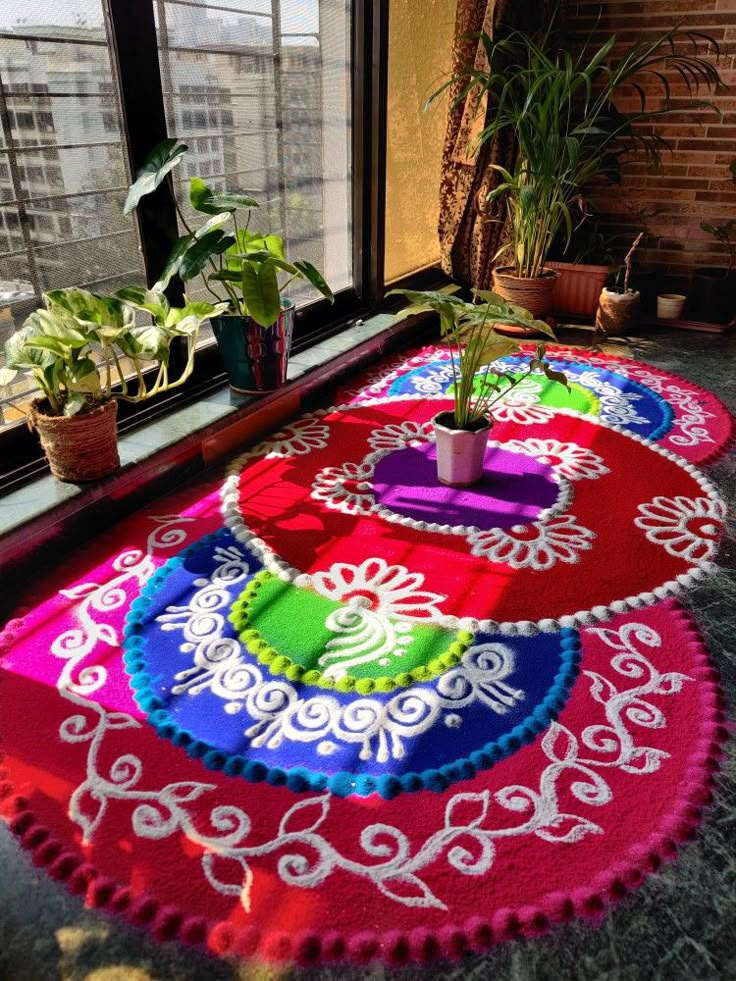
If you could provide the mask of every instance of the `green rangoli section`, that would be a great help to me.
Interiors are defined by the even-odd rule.
[[[230,619],[247,649],[275,675],[282,675],[293,681],[325,688],[369,694],[374,691],[389,691],[433,678],[459,663],[474,637],[471,633],[449,631],[427,624],[383,617],[368,610],[357,610],[321,595],[309,587],[296,587],[263,570],[251,582],[232,607]]]
[[[596,416],[600,415],[600,402],[594,394],[577,383],[570,381],[570,392],[561,384],[550,381],[545,377],[540,375],[528,375],[526,380],[538,388],[540,396],[540,403],[550,408],[562,408]],[[480,395],[488,383],[482,374],[476,376],[473,390],[475,395]],[[494,384],[498,376],[489,373],[488,380]],[[510,373],[511,377],[517,378],[524,377],[526,373]],[[454,395],[454,384],[447,391],[448,395]]]

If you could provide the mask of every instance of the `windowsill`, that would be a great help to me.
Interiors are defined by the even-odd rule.
[[[394,323],[391,314],[379,314],[293,356],[289,364],[287,385],[263,396],[239,396],[225,386],[194,402],[119,437],[120,469],[104,481],[80,485],[59,482],[47,473],[0,498],[0,537],[3,543],[0,570],[13,568],[14,572],[42,546],[73,541],[80,542],[142,505],[145,500],[167,491],[248,444],[302,410],[306,398],[393,347],[400,347],[422,331],[420,324],[408,322]]]

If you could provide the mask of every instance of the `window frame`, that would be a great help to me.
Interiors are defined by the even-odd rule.
[[[339,332],[379,308],[385,293],[384,272],[389,0],[350,0],[350,37],[352,256],[353,285],[338,292],[333,306],[323,299],[300,308],[296,315],[294,346],[295,353]],[[119,99],[129,172],[134,175],[154,146],[167,137],[166,110],[154,9],[166,0],[103,0],[110,44],[114,84]],[[150,286],[157,280],[172,244],[178,236],[176,209],[165,185],[143,199],[135,213],[146,280]],[[227,382],[214,345],[207,345],[198,354],[194,375],[183,388],[137,405],[119,403],[119,428],[122,433]],[[22,424],[0,433],[0,490],[37,475],[47,468],[36,439]],[[184,343],[172,345],[172,368],[180,370],[185,358]],[[169,299],[176,303],[183,295],[183,284],[176,278],[168,289]],[[9,111],[0,80],[0,113]],[[272,0],[278,11],[280,0]]]

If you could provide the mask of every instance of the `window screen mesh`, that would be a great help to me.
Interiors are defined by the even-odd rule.
[[[93,290],[111,291],[143,278],[135,223],[122,217],[122,206],[129,180],[118,97],[113,72],[103,0],[2,0],[0,7],[0,365],[5,341],[37,304],[42,290],[82,285]],[[0,429],[25,418],[16,406],[28,400],[28,381],[19,381],[10,393],[0,394]]]
[[[169,132],[187,143],[191,151],[176,172],[178,197],[188,221],[192,216],[187,197],[189,177],[198,175],[214,188],[251,194],[261,205],[252,217],[252,227],[283,234],[290,257],[307,259],[322,270],[335,291],[351,284],[350,171],[349,4],[344,0],[200,0],[156,0],[161,67]],[[291,287],[289,293],[297,303],[309,301],[319,295],[303,286]],[[201,280],[189,293],[205,296]]]

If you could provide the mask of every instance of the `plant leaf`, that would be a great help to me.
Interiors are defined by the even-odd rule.
[[[225,235],[219,228],[208,233],[199,240],[194,242],[185,252],[181,260],[178,271],[180,278],[186,282],[200,274],[206,264],[212,256],[224,253],[235,241],[234,237]]]
[[[153,287],[154,291],[163,292],[168,286],[172,277],[178,273],[182,260],[194,238],[194,234],[188,234],[179,238],[174,245],[169,255],[165,266],[161,274],[160,278]]]
[[[181,163],[182,155],[188,148],[186,144],[180,143],[178,139],[165,139],[155,147],[137,173],[137,179],[130,188],[123,209],[123,214],[128,215],[137,207],[142,197],[150,193],[158,187],[169,172]]]
[[[269,326],[275,322],[279,314],[281,307],[280,293],[275,267],[269,263],[260,264],[245,262],[242,267],[241,274],[241,290],[249,313],[257,323],[265,327]]]
[[[331,289],[322,275],[313,265],[306,260],[296,260],[294,264],[304,278],[332,303],[334,300],[334,295]]]

